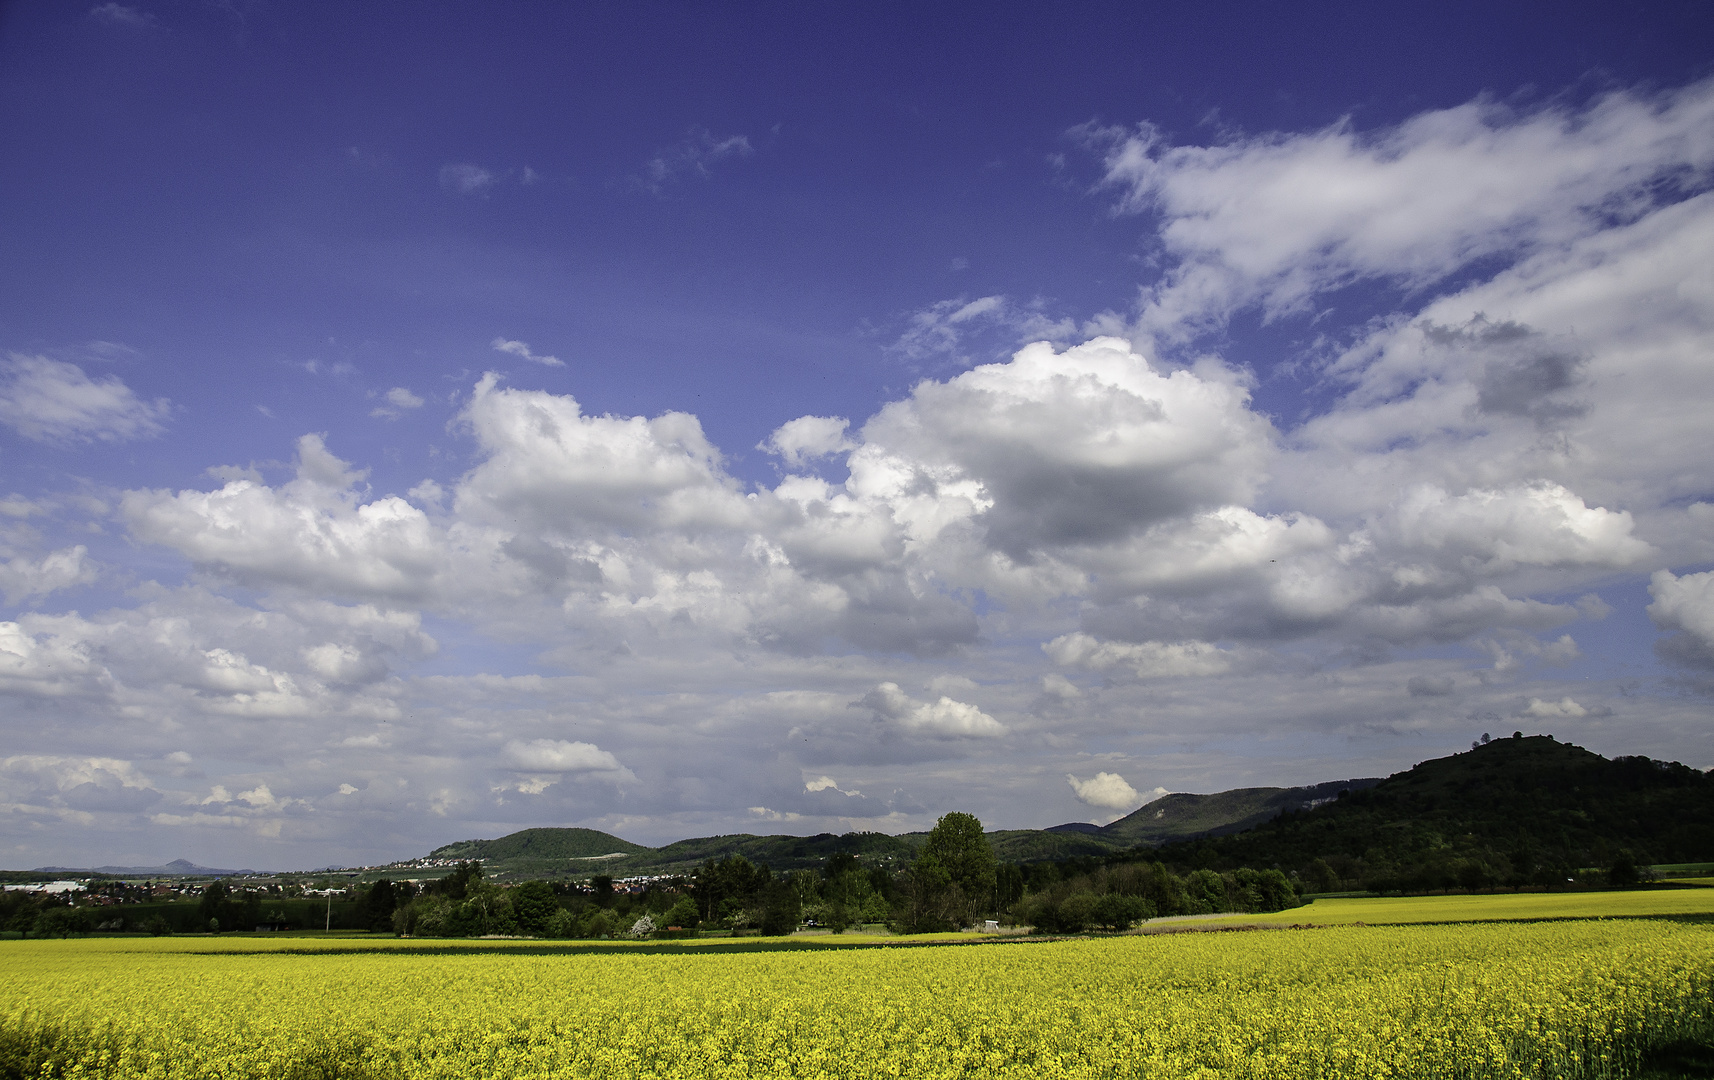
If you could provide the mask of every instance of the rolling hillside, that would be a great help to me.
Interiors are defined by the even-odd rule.
[[[707,860],[737,855],[779,871],[816,868],[837,852],[860,855],[871,865],[909,862],[927,833],[893,836],[877,833],[820,834],[811,836],[734,834],[686,839],[652,849],[600,831],[574,828],[533,828],[492,840],[466,840],[436,848],[429,859],[482,860],[490,873],[502,877],[572,877],[686,873]],[[1072,857],[1107,856],[1132,848],[1195,836],[1233,832],[1332,797],[1341,789],[1356,789],[1378,781],[1353,780],[1299,788],[1253,788],[1203,795],[1170,794],[1107,826],[1080,824],[1041,830],[1001,830],[988,833],[998,859],[1009,862],[1055,861]]]
[[[1364,778],[1291,788],[1245,788],[1205,795],[1169,794],[1104,827],[1078,822],[1042,830],[1005,830],[988,833],[998,859],[1009,862],[1054,861],[1077,857],[1124,858],[1144,850],[1179,867],[1280,867],[1326,887],[1431,888],[1455,882],[1467,885],[1559,881],[1581,868],[1608,866],[1626,853],[1639,864],[1714,860],[1714,777],[1679,764],[1630,757],[1611,760],[1546,736],[1500,740],[1471,751],[1425,762],[1384,780]],[[738,855],[777,871],[817,868],[836,852],[856,853],[871,865],[901,865],[911,860],[927,834],[831,833],[808,836],[738,834],[687,839],[654,849],[589,829],[536,828],[492,840],[464,841],[435,849],[432,859],[482,859],[489,873],[504,878],[687,873],[706,860]]]
[[[1158,855],[1170,864],[1217,868],[1274,866],[1323,879],[1330,870],[1341,886],[1380,889],[1562,883],[1582,869],[1609,867],[1623,859],[1639,864],[1693,862],[1714,858],[1714,776],[1680,764],[1637,757],[1606,758],[1544,735],[1499,740],[1463,753],[1426,762],[1307,812],[1288,813],[1243,833],[1170,843]]]
[[[495,840],[468,840],[445,845],[430,853],[429,858],[491,861],[532,860],[562,860],[601,858],[616,854],[635,855],[653,850],[604,832],[580,828],[532,828],[513,833]]]
[[[1300,812],[1335,800],[1341,791],[1360,791],[1380,784],[1380,778],[1363,778],[1288,788],[1243,788],[1208,795],[1186,794],[1167,794],[1101,829],[1098,835],[1121,842],[1122,846],[1153,846],[1200,836],[1216,836],[1245,831],[1287,812]]]

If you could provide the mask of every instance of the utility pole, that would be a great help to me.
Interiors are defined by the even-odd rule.
[[[327,893],[327,907],[326,924],[323,931],[330,932],[331,926],[331,900],[332,892],[330,888]]]

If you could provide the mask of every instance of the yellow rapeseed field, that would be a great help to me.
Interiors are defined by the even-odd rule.
[[[1151,920],[1152,927],[1187,922],[1226,925],[1311,924],[1322,925],[1361,923],[1372,925],[1479,921],[1666,917],[1714,914],[1714,887],[1621,891],[1470,894],[1431,896],[1329,898],[1279,912]]]
[[[595,952],[552,946],[412,951],[411,942],[364,948],[300,939],[260,942],[219,939],[24,941],[0,943],[0,1074],[91,1077],[278,1078],[340,1077],[507,1078],[948,1077],[1371,1078],[1586,1077],[1629,1075],[1648,1047],[1709,1035],[1714,1023],[1714,931],[1702,925],[1630,920],[1498,925],[1363,927],[948,946],[739,952],[702,948]]]

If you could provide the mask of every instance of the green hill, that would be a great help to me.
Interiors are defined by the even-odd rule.
[[[1582,869],[1608,867],[1624,859],[1640,864],[1690,862],[1714,858],[1714,776],[1679,764],[1629,756],[1612,760],[1547,736],[1498,740],[1466,752],[1424,763],[1314,809],[1286,813],[1240,834],[1177,842],[1150,853],[1172,864],[1226,869],[1241,866],[1274,867],[1297,872],[1317,887],[1381,889],[1562,883]]]
[[[500,879],[539,878],[579,878],[599,874],[615,877],[687,873],[707,860],[737,855],[779,871],[821,867],[832,854],[850,851],[874,865],[910,860],[926,833],[899,837],[876,833],[821,834],[812,836],[736,834],[686,839],[656,849],[636,844],[600,831],[572,828],[534,828],[491,840],[468,840],[442,846],[429,854],[431,860],[481,860],[487,873]]]
[[[1284,813],[1304,810],[1336,799],[1340,791],[1364,790],[1382,782],[1377,778],[1364,778],[1289,788],[1242,788],[1207,795],[1187,794],[1167,794],[1100,830],[1099,836],[1130,846],[1153,846],[1203,835],[1224,835],[1250,829]]]
[[[824,833],[811,836],[732,834],[685,839],[654,849],[603,832],[576,828],[533,828],[492,840],[468,840],[442,846],[429,854],[430,859],[483,861],[488,873],[502,878],[614,876],[687,873],[707,860],[737,855],[777,871],[818,868],[833,854],[845,852],[860,856],[870,865],[909,863],[928,834]],[[1368,784],[1376,781],[1349,781],[1309,788],[1257,788],[1203,795],[1169,795],[1104,828],[1084,823],[1039,830],[999,830],[988,833],[998,859],[1007,862],[1045,862],[1077,857],[1105,857],[1135,846],[1194,836],[1234,831],[1268,819],[1287,809],[1298,809],[1341,787]]]
[[[1074,823],[1043,830],[1002,830],[988,833],[998,859],[1008,862],[1046,862],[1077,858],[1159,858],[1181,868],[1275,867],[1297,873],[1313,888],[1426,888],[1560,882],[1580,869],[1609,866],[1626,856],[1641,864],[1714,860],[1714,777],[1682,765],[1633,757],[1611,760],[1545,736],[1498,740],[1466,753],[1426,762],[1384,780],[1355,779],[1294,788],[1245,788],[1210,794],[1167,794],[1106,827]],[[479,859],[494,876],[511,879],[688,873],[706,860],[738,855],[779,872],[820,867],[837,852],[859,855],[871,866],[909,863],[927,834],[827,833],[810,836],[735,834],[687,839],[654,849],[590,829],[536,828],[491,840],[468,840],[435,849],[433,859]]]
[[[580,828],[532,828],[513,833],[495,840],[467,840],[445,845],[432,851],[428,857],[438,859],[478,860],[489,862],[564,860],[586,860],[614,854],[634,855],[652,850],[600,831]]]
[[[710,858],[718,860],[731,855],[740,855],[753,863],[764,864],[776,871],[818,868],[834,854],[844,852],[859,856],[871,865],[910,861],[925,834],[901,836],[859,832],[840,835],[825,833],[810,836],[737,834],[682,840],[654,850],[637,865],[647,865],[647,873],[670,873],[687,872]]]
[[[1017,863],[1048,862],[1083,856],[1104,856],[1126,849],[1129,845],[1121,840],[1107,837],[1092,825],[1092,831],[1070,830],[1060,827],[1044,830],[1005,830],[987,833],[999,861]]]

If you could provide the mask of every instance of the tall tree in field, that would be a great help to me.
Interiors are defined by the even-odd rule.
[[[956,811],[940,817],[910,870],[902,922],[914,933],[966,927],[992,908],[996,876],[994,852],[977,817]]]
[[[980,819],[967,813],[952,812],[941,817],[927,839],[922,854],[933,856],[949,876],[953,885],[962,893],[971,918],[990,909],[996,878],[996,864],[992,846],[985,834]]]

